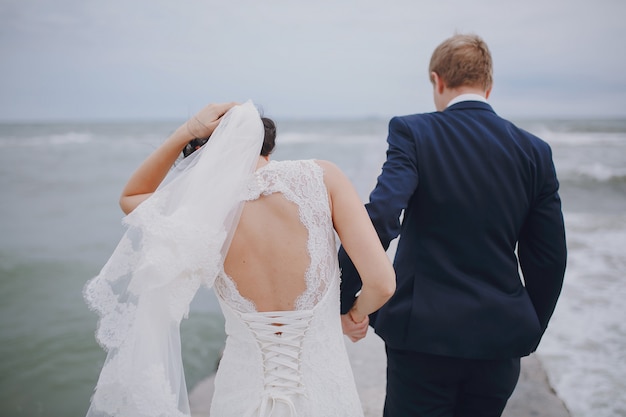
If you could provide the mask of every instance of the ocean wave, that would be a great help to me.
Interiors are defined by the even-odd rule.
[[[599,163],[596,163],[591,165],[582,165],[575,168],[571,171],[562,173],[562,179],[576,181],[602,183],[626,183],[626,168],[619,168],[607,166]]]
[[[310,144],[336,142],[343,144],[375,143],[383,141],[384,136],[372,134],[331,134],[323,132],[324,133],[308,133],[291,131],[279,134],[277,138],[277,144],[285,143],[286,144]]]
[[[571,133],[575,132],[586,133],[617,133],[626,134],[626,118],[608,119],[597,118],[595,119],[588,119],[582,118],[580,119],[561,120],[557,119],[549,120],[550,119],[539,120],[522,120],[518,121],[518,125],[530,131],[539,130],[544,130],[556,132]]]
[[[294,144],[299,143],[315,143],[328,140],[324,135],[312,133],[288,132],[290,133],[283,133],[277,138],[277,142],[282,143]]]
[[[16,137],[16,136],[0,138],[0,147],[5,147],[9,148],[20,147],[57,146],[83,144],[91,142],[94,140],[94,136],[90,133],[80,132],[65,132],[67,133],[62,133],[38,136],[22,137]]]
[[[552,145],[560,146],[564,145],[569,146],[605,146],[626,147],[626,133],[613,133],[591,132],[577,132],[555,131],[544,128],[531,132]]]
[[[68,132],[70,133],[51,135],[48,139],[50,143],[54,145],[77,144],[87,143],[93,140],[93,136],[89,133]]]
[[[622,416],[624,404],[624,387],[623,376],[626,371],[626,345],[622,342],[626,336],[626,324],[623,319],[626,309],[623,300],[626,295],[626,288],[623,284],[623,273],[626,263],[623,247],[626,242],[626,217],[623,212],[608,215],[595,212],[581,213],[565,211],[564,215],[568,245],[568,262],[563,290],[547,332],[538,350],[552,385],[571,411],[572,416]]]

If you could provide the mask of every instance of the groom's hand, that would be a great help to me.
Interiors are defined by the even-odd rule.
[[[356,322],[351,318],[350,314],[341,314],[341,320],[343,332],[352,342],[356,342],[360,340],[366,336],[368,330],[369,322],[369,317],[366,316],[364,320],[360,322]]]

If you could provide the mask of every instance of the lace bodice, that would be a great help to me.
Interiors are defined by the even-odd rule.
[[[275,193],[282,193],[286,199],[296,204],[299,208],[300,220],[308,232],[307,250],[310,257],[310,264],[305,274],[306,290],[296,299],[295,310],[311,310],[325,293],[329,283],[339,273],[336,264],[336,244],[327,191],[323,179],[323,170],[313,159],[304,161],[273,161],[256,171],[245,187],[245,200],[255,200],[260,196]],[[219,296],[237,310],[243,312],[255,312],[256,308],[253,302],[241,295],[232,279],[223,270],[215,283],[215,289]]]

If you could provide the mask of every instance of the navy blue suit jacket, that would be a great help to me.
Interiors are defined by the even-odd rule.
[[[498,116],[488,104],[480,101],[464,101],[451,106],[441,112],[395,117],[389,123],[387,159],[366,207],[385,250],[393,239],[400,235],[394,262],[397,278],[397,290],[389,302],[370,318],[372,325],[389,347],[446,356],[485,359],[521,357],[535,350],[553,312],[562,286],[566,260],[565,234],[556,174],[548,144]],[[361,284],[357,271],[342,247],[339,256],[342,273],[342,314],[348,311]],[[520,266],[523,273],[524,284],[518,272]]]

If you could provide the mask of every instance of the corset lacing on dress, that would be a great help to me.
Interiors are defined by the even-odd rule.
[[[248,413],[249,416],[268,417],[273,415],[274,408],[278,403],[282,403],[288,407],[292,416],[298,416],[293,401],[293,397],[299,395],[305,395],[304,386],[302,382],[300,366],[301,361],[302,341],[313,315],[311,310],[300,311],[270,312],[244,313],[240,316],[255,335],[262,353],[264,370],[264,390],[260,404]]]

